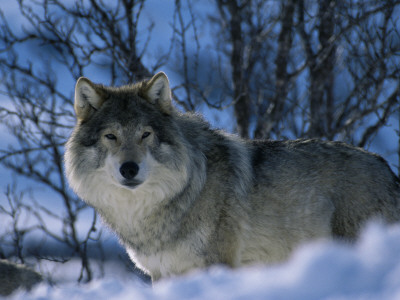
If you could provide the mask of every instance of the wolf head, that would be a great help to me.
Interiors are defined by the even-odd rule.
[[[122,190],[133,192],[140,191],[146,191],[159,194],[158,199],[175,194],[181,190],[188,180],[188,175],[191,164],[183,136],[176,117],[180,113],[172,106],[171,93],[168,78],[164,73],[160,72],[150,79],[136,84],[115,88],[92,83],[89,79],[82,77],[76,82],[74,107],[77,119],[77,125],[66,146],[65,163],[67,176],[71,185],[79,196],[90,202],[93,190],[102,191],[113,189]]]
[[[153,105],[158,106],[160,110],[167,114],[171,114],[173,110],[171,99],[171,93],[168,79],[165,73],[159,71],[151,80],[142,82],[135,85],[127,86],[120,88],[112,88],[92,83],[90,80],[84,77],[79,78],[76,84],[75,91],[75,100],[74,107],[77,118],[81,121],[87,120],[95,111],[99,110],[105,101],[113,95],[117,97],[123,95],[127,96],[127,94],[136,98],[140,97]],[[135,99],[129,99],[133,101]]]

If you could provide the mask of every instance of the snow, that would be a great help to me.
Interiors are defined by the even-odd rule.
[[[253,299],[331,299],[400,299],[400,225],[384,226],[380,224],[374,223],[368,225],[358,241],[353,245],[330,241],[318,241],[299,247],[287,262],[270,266],[253,266],[233,270],[220,266],[215,266],[207,270],[198,270],[185,276],[162,280],[156,283],[151,287],[133,278],[126,278],[122,275],[110,274],[103,279],[95,280],[88,284],[78,285],[72,282],[62,283],[52,286],[41,284],[29,293],[25,292],[18,292],[10,298],[15,299],[137,299]]]

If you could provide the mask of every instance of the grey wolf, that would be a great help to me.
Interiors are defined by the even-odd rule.
[[[29,290],[36,284],[40,283],[44,279],[42,279],[41,275],[30,269],[25,266],[21,265],[15,264],[6,260],[0,260],[0,296],[7,296],[13,293],[16,289],[23,288]]]
[[[277,141],[246,140],[213,128],[200,116],[193,113],[182,113],[173,106],[168,78],[162,71],[149,80],[122,87],[109,87],[92,83],[88,78],[80,78],[76,83],[74,108],[78,122],[66,145],[65,162],[66,174],[73,189],[81,198],[96,209],[103,219],[118,235],[132,260],[155,280],[185,273],[196,268],[202,268],[215,264],[224,264],[233,268],[248,264],[277,262],[285,259],[297,245],[314,239],[331,238],[354,239],[365,222],[373,217],[389,223],[399,220],[400,212],[399,204],[400,194],[399,180],[381,157],[343,143],[311,140]]]

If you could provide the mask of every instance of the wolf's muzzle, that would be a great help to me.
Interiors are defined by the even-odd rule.
[[[126,179],[130,180],[132,179],[138,174],[139,168],[138,164],[134,163],[136,162],[129,161],[122,164],[119,170],[121,175]]]

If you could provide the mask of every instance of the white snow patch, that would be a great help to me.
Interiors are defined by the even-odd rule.
[[[350,245],[329,241],[317,242],[302,246],[294,254],[289,261],[283,264],[270,266],[257,266],[231,270],[217,265],[207,270],[196,271],[186,276],[159,281],[151,288],[133,278],[110,275],[103,279],[95,280],[88,284],[77,285],[71,282],[54,286],[40,285],[29,293],[19,292],[13,295],[12,299],[134,299],[265,299],[331,299],[400,299],[400,224],[388,227],[378,224],[370,224],[355,245]]]

